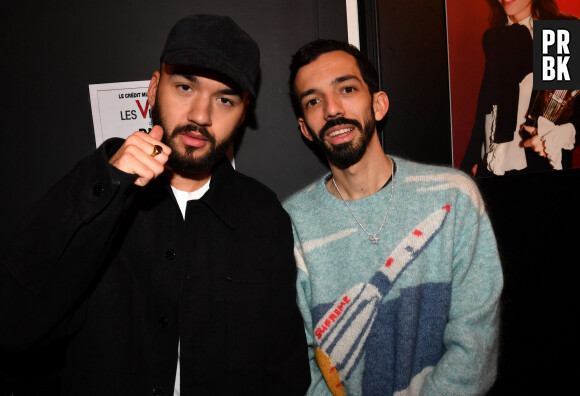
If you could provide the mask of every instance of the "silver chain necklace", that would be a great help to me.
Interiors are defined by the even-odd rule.
[[[390,197],[385,214],[379,229],[375,234],[370,234],[363,225],[357,217],[351,208],[348,203],[344,198],[335,181],[333,176],[332,179],[333,183],[338,193],[348,209],[354,218],[360,226],[364,232],[368,235],[369,239],[372,244],[377,244],[379,240],[377,236],[382,230],[384,226],[390,207],[393,198],[394,190],[394,177],[395,179],[393,161],[388,157],[391,163],[392,174],[391,179],[391,193]]]

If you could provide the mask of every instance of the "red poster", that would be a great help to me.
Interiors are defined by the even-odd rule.
[[[453,139],[453,165],[459,168],[464,159],[471,159],[474,152],[472,148],[468,149],[473,130],[476,125],[478,102],[483,78],[486,59],[482,45],[482,38],[486,30],[490,28],[490,6],[486,0],[446,0],[448,39],[452,129]],[[580,16],[580,0],[556,0],[560,11],[566,14]],[[531,0],[492,0],[498,4],[503,4],[504,9],[508,6],[531,3]],[[580,168],[580,148],[576,148],[571,153],[573,168]],[[479,118],[480,122],[496,123],[496,113],[487,119]],[[511,67],[512,63],[508,63],[502,70],[508,74],[512,72]],[[500,80],[496,85],[507,91],[507,84]],[[575,139],[580,142],[580,128],[577,129]],[[490,173],[490,175],[503,173],[501,169],[497,172]],[[487,163],[485,157],[480,166]],[[554,2],[543,0],[544,4]],[[514,59],[514,70],[516,67],[516,59]],[[506,164],[503,168],[510,169]],[[467,168],[465,163],[462,168]]]

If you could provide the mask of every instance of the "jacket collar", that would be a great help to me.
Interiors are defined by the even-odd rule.
[[[234,229],[238,227],[239,199],[239,186],[237,182],[236,173],[228,159],[225,157],[214,166],[211,176],[209,190],[197,201],[203,204],[207,205],[210,210],[223,222],[229,227]],[[171,188],[170,181],[164,172],[158,179],[166,193],[168,193],[177,206],[176,200]]]
[[[230,227],[234,229],[238,227],[238,216],[239,210],[238,206],[240,201],[239,196],[239,186],[235,177],[236,173],[229,160],[226,157],[215,165],[211,177],[209,189],[200,200],[208,206],[214,213],[220,219]]]

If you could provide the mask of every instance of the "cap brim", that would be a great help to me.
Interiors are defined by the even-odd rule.
[[[256,96],[252,85],[243,74],[234,66],[216,53],[205,53],[201,51],[194,51],[188,49],[186,50],[176,50],[166,52],[161,60],[164,63],[170,65],[181,65],[194,67],[214,72],[225,77],[237,86],[232,89],[239,88],[246,92],[253,100]]]

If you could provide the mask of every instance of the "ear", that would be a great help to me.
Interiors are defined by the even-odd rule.
[[[151,79],[148,90],[147,94],[148,98],[148,101],[151,106],[155,104],[157,93],[157,91],[160,79],[160,73],[159,71],[155,71]]]
[[[298,118],[298,121],[301,133],[303,134],[305,138],[312,142],[313,141],[313,137],[311,135],[309,130],[306,125],[305,121],[303,117],[299,117],[301,118]]]
[[[374,116],[376,121],[380,121],[385,116],[388,111],[389,106],[389,102],[387,94],[383,91],[377,91],[373,96],[373,104]]]

